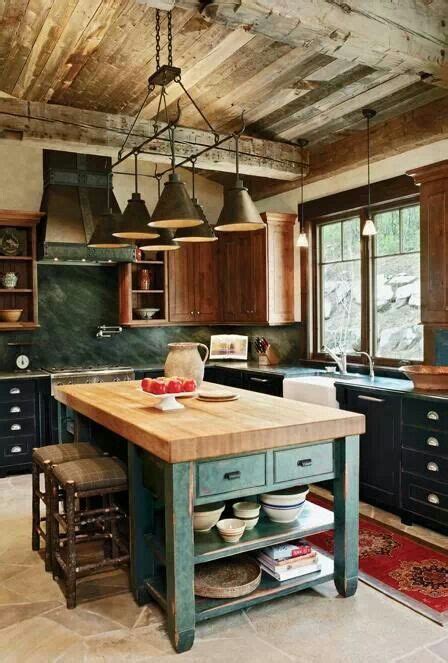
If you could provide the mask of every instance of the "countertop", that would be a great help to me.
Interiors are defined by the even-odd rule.
[[[0,381],[3,380],[31,379],[44,378],[49,378],[49,374],[45,371],[38,369],[34,370],[30,370],[22,371],[18,370],[14,371],[0,371]]]
[[[231,402],[219,403],[204,402],[197,399],[183,399],[184,409],[171,412],[162,412],[152,406],[157,398],[141,391],[139,381],[132,382],[73,385],[55,388],[55,398],[95,422],[137,445],[166,462],[173,463],[219,457],[307,443],[360,434],[365,431],[365,420],[363,415],[312,404],[307,404],[240,389],[231,389],[239,394],[240,398]],[[216,390],[216,384],[204,383],[203,388]]]

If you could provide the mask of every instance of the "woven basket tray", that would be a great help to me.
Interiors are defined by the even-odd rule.
[[[254,591],[259,585],[261,581],[261,570],[256,561],[249,557],[245,556],[240,556],[215,561],[197,566],[195,573],[195,594],[202,597],[213,598],[232,598],[246,595]]]

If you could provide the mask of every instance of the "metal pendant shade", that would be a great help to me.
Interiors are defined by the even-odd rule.
[[[174,236],[175,242],[188,243],[212,242],[218,239],[208,221],[201,204],[198,202],[196,198],[192,198],[193,203],[197,209],[203,220],[202,224],[198,226],[178,229]]]
[[[169,174],[169,179],[165,182],[163,190],[154,210],[149,226],[157,228],[164,228],[173,229],[197,226],[203,223],[199,213],[188,194],[184,184],[176,173],[174,172]]]
[[[113,234],[116,237],[133,241],[140,240],[150,240],[158,237],[158,233],[147,227],[150,221],[150,215],[144,201],[141,197],[140,193],[134,192],[126,207],[122,216],[122,230]]]
[[[129,243],[122,242],[116,234],[122,232],[123,222],[123,218],[121,213],[109,211],[107,213],[100,215],[92,235],[88,243],[88,246],[94,248],[117,249],[129,246]]]
[[[237,178],[236,182],[232,188],[226,190],[224,194],[224,204],[216,225],[215,229],[221,231],[251,231],[266,227],[258,211],[241,179]]]
[[[139,248],[143,251],[170,251],[179,249],[180,245],[175,242],[173,238],[173,234],[170,230],[163,228],[158,229],[158,237],[149,241],[150,242],[145,242]]]

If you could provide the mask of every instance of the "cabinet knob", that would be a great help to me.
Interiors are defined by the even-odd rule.
[[[428,446],[435,447],[439,447],[439,442],[437,438],[433,436],[431,436],[427,438],[426,442]]]
[[[432,504],[439,504],[440,501],[438,496],[436,494],[430,493],[427,497],[427,501]]]
[[[427,419],[431,420],[438,421],[440,417],[439,416],[438,412],[432,410],[427,412]]]
[[[434,472],[438,472],[439,471],[439,467],[437,463],[433,461],[431,461],[427,463],[427,469],[430,471]]]
[[[10,450],[11,454],[17,454],[22,452],[23,450],[22,446],[16,445],[12,447],[11,448]]]
[[[16,395],[21,393],[20,388],[16,387],[12,387],[9,392],[12,395]]]
[[[20,424],[12,424],[10,428],[11,431],[20,431],[22,428]]]
[[[200,314],[200,311],[196,311],[196,313],[199,317]]]
[[[21,413],[21,407],[17,406],[12,406],[9,411],[12,414]]]
[[[192,311],[190,312],[191,316],[194,316],[194,311]]]

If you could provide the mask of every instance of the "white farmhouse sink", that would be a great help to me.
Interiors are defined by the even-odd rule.
[[[283,397],[293,400],[323,405],[329,407],[340,408],[336,398],[336,389],[334,385],[337,378],[324,376],[309,376],[305,377],[285,378],[283,382]]]

